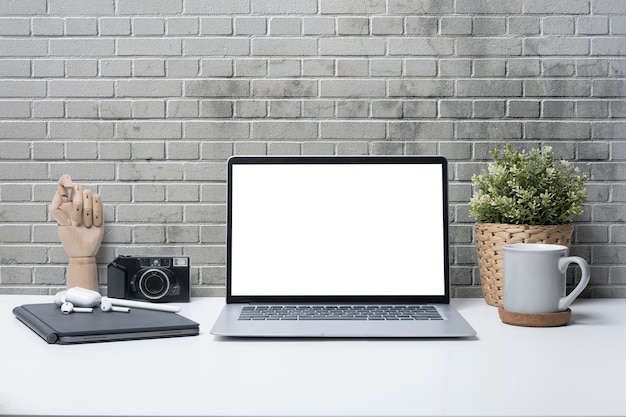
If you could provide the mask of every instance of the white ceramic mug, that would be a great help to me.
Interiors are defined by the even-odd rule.
[[[511,312],[531,314],[554,313],[566,310],[576,297],[578,297],[588,284],[590,277],[590,270],[586,261],[582,258],[574,256],[567,256],[567,246],[552,244],[528,244],[520,243],[504,245],[503,300],[503,308]],[[577,263],[582,271],[582,276],[578,285],[566,297],[566,270],[570,263]]]

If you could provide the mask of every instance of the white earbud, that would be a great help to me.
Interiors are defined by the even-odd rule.
[[[93,312],[93,308],[81,307],[74,307],[74,305],[70,302],[64,302],[61,306],[61,310],[63,314],[69,314],[73,312],[86,312],[91,313]]]
[[[103,299],[101,302],[101,310],[104,312],[111,312],[109,311],[118,312],[126,312],[126,313],[130,312],[130,308],[126,307],[114,306],[111,301],[107,299]]]
[[[110,302],[113,306],[120,306],[132,308],[161,311],[176,313],[180,312],[181,308],[177,306],[169,305],[158,304],[140,301],[135,301],[131,300],[102,297],[101,301],[101,305],[106,302]]]

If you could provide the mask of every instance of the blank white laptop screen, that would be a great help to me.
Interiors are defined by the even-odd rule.
[[[309,164],[305,163],[271,164],[234,164],[232,170],[230,252],[230,274],[231,296],[443,296],[446,292],[444,276],[447,268],[444,252],[444,234],[447,218],[444,212],[444,176],[441,164],[374,163],[370,164]]]

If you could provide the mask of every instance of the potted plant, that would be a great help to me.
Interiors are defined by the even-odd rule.
[[[472,177],[472,181],[475,186],[475,192],[470,201],[470,213],[476,220],[474,231],[482,290],[488,305],[502,306],[502,281],[503,245],[510,243],[550,243],[561,244],[569,247],[573,230],[572,220],[583,213],[583,203],[587,200],[585,185],[587,177],[567,161],[554,157],[551,147],[527,151],[514,151],[509,144],[502,150],[495,149],[491,151],[494,161],[487,164],[487,169]]]

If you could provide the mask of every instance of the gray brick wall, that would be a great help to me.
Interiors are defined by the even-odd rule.
[[[289,2],[273,0],[13,0],[0,2],[0,293],[52,293],[64,284],[66,257],[47,209],[60,174],[69,173],[76,182],[103,194],[107,231],[98,258],[101,284],[106,285],[106,265],[118,254],[188,254],[193,260],[193,295],[224,294],[225,160],[233,154],[441,154],[451,160],[452,279],[454,296],[480,296],[468,203],[472,191],[470,179],[489,158],[489,149],[509,142],[522,149],[551,144],[557,153],[575,162],[589,177],[589,202],[576,225],[572,252],[590,260],[593,273],[587,297],[626,297],[626,3],[618,0],[301,0]]]

